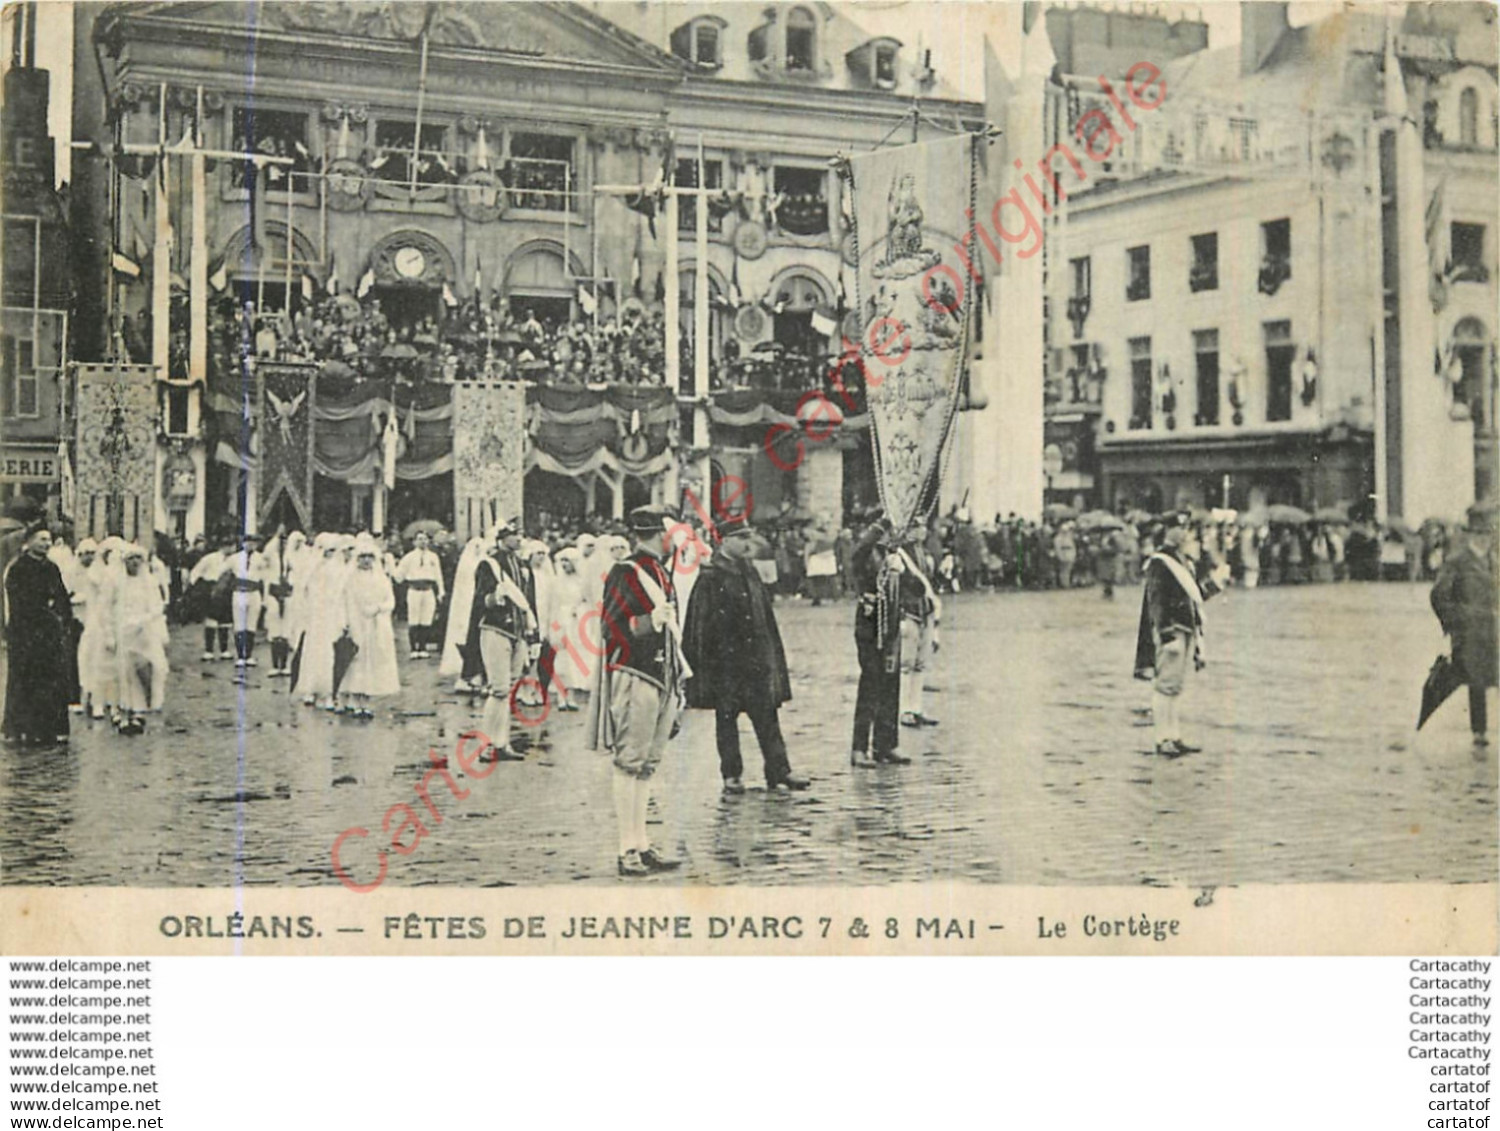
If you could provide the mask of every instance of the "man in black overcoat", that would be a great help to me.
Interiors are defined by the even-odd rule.
[[[1468,687],[1471,729],[1476,746],[1489,744],[1486,696],[1488,688],[1500,685],[1500,665],[1497,661],[1497,599],[1496,566],[1492,545],[1495,521],[1494,507],[1477,506],[1470,509],[1468,525],[1461,536],[1461,546],[1447,554],[1430,594],[1431,605],[1452,645],[1452,658],[1463,674]]]
[[[724,540],[694,583],[683,629],[683,650],[694,673],[687,683],[687,706],[716,711],[716,738],[725,793],[736,794],[744,791],[738,720],[740,713],[748,714],[762,750],[767,788],[774,790],[803,790],[810,782],[792,773],[778,717],[779,706],[791,698],[789,673],[769,594],[753,563],[756,538],[744,516],[736,516],[719,524]]]

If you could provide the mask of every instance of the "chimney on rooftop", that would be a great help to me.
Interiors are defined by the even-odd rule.
[[[1245,0],[1241,3],[1240,72],[1243,77],[1259,71],[1289,27],[1288,3],[1265,0]]]

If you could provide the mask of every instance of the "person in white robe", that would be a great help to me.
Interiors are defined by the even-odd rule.
[[[345,572],[338,535],[324,532],[315,538],[314,547],[319,553],[315,566],[309,571],[303,617],[297,680],[292,690],[303,693],[305,704],[331,710],[335,707],[333,683],[333,646],[344,630],[343,580]]]
[[[475,574],[479,563],[486,555],[486,543],[482,537],[473,537],[465,545],[457,564],[438,674],[445,678],[455,678],[455,691],[468,690],[475,686],[476,675],[480,686],[483,682],[482,664],[479,657],[466,657],[463,650],[469,636]]]
[[[91,609],[84,636],[80,643],[80,668],[81,680],[86,671],[89,683],[90,715],[93,719],[103,719],[108,714],[118,722],[117,666],[114,645],[114,591],[122,571],[119,555],[127,543],[117,536],[108,536],[100,542],[98,555],[90,569],[92,585],[90,596]]]
[[[440,559],[430,548],[428,534],[419,532],[414,539],[415,547],[401,559],[394,577],[405,586],[410,659],[422,659],[437,655],[438,649],[434,626],[438,608],[445,595]]]
[[[340,690],[352,698],[356,715],[366,718],[373,717],[366,703],[370,698],[398,694],[400,685],[392,618],[396,605],[391,579],[377,563],[381,552],[372,537],[362,534],[355,549],[355,565],[344,580],[343,591],[347,630],[357,649]]]
[[[579,572],[580,552],[576,547],[567,547],[554,554],[555,575],[552,580],[551,613],[544,622],[545,637],[552,650],[550,694],[560,711],[575,711],[579,709],[575,699],[581,693],[587,695],[590,674],[579,635],[580,620],[587,608],[584,593],[584,579]]]
[[[164,701],[168,664],[166,653],[168,638],[165,597],[158,579],[149,571],[146,552],[139,545],[129,544],[120,551],[120,566],[112,589],[111,650],[115,660],[119,715],[118,730],[123,735],[138,735],[146,729],[145,713],[160,710]]]
[[[291,632],[294,623],[292,597],[299,580],[296,575],[297,558],[305,539],[301,532],[294,531],[289,534],[278,533],[263,552],[267,581],[264,599],[264,618],[272,665],[271,677],[278,678],[288,676],[292,651]]]
[[[71,643],[73,647],[77,674],[77,701],[70,705],[70,710],[79,714],[87,709],[88,695],[84,664],[85,660],[84,635],[87,631],[90,596],[95,583],[90,571],[97,555],[97,543],[91,538],[86,537],[79,542],[72,555],[70,568],[63,576],[70,595],[73,621]]]

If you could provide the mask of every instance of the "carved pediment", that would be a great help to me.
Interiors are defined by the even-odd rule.
[[[173,25],[205,31],[288,33],[313,40],[328,38],[416,44],[425,31],[432,47],[482,50],[596,65],[658,68],[675,74],[678,65],[664,52],[576,3],[465,3],[460,0],[268,0],[260,3],[189,3],[115,6],[110,15],[116,33],[129,39],[133,26],[142,35]]]

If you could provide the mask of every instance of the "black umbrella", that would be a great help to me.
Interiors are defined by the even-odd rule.
[[[295,693],[299,681],[305,635],[298,636],[298,642],[290,663],[289,694]]]
[[[333,645],[334,660],[333,667],[333,694],[336,696],[347,672],[359,650],[358,646],[347,633],[339,638]]]
[[[1466,682],[1464,673],[1448,654],[1441,654],[1436,658],[1425,680],[1417,729],[1421,728],[1430,717],[1455,690]]]

